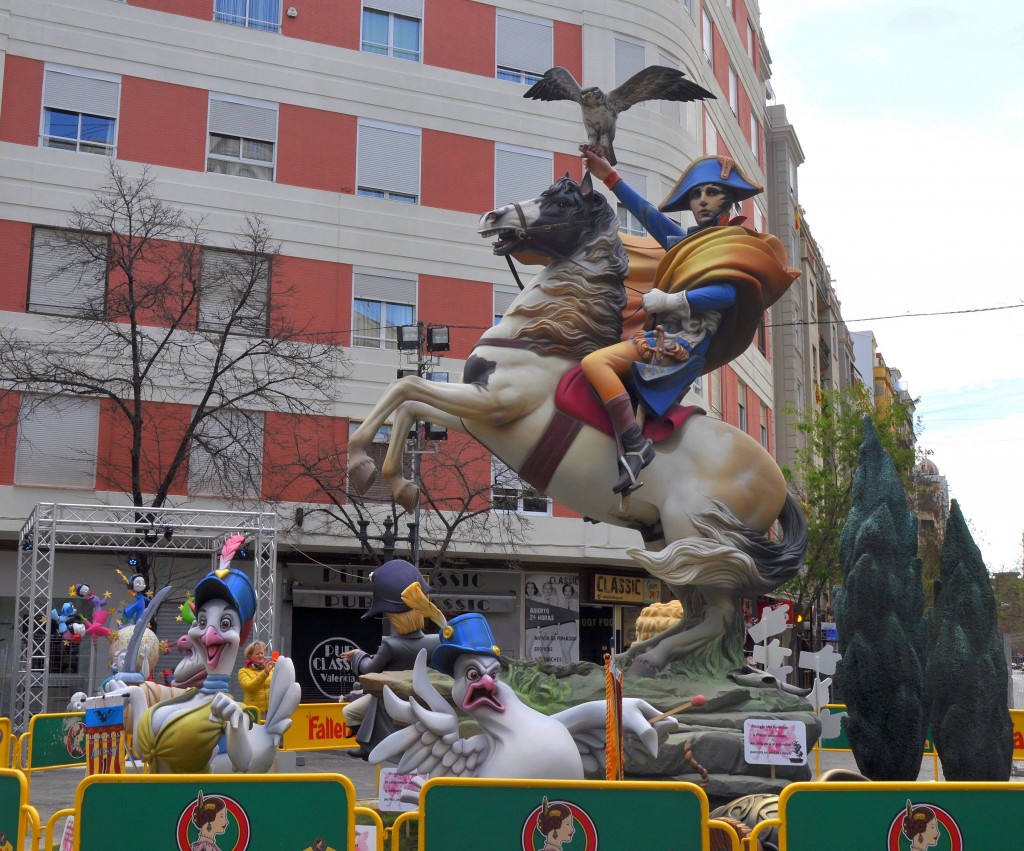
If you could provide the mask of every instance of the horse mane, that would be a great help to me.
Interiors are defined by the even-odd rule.
[[[528,320],[511,336],[545,343],[545,354],[577,360],[600,348],[618,343],[622,334],[623,312],[627,299],[623,282],[629,270],[628,256],[618,236],[618,218],[602,195],[597,195],[591,219],[580,235],[576,250],[569,259],[552,261],[538,285],[548,300],[538,304],[517,306],[508,314]]]

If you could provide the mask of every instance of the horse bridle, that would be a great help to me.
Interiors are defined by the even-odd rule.
[[[582,228],[586,226],[586,221],[577,221],[575,214],[568,221],[538,226],[531,226],[527,224],[525,214],[519,202],[513,202],[511,206],[516,210],[520,224],[514,231],[516,237],[520,240],[535,238],[563,230]],[[513,263],[510,252],[505,255],[507,263],[520,290],[525,290],[524,286]],[[553,249],[551,253],[554,259],[572,261],[569,257]]]

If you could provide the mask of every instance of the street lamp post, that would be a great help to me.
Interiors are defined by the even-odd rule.
[[[381,550],[385,562],[393,560],[397,544],[408,542],[410,546],[411,561],[416,564],[415,560],[418,541],[418,522],[407,523],[408,534],[404,536],[398,536],[395,521],[390,517],[386,517],[383,523],[383,532],[379,535],[371,535],[367,532],[371,521],[363,519],[358,521],[358,529],[357,536],[360,542],[363,552],[372,550],[371,542],[380,542]]]
[[[440,364],[440,353],[450,351],[450,330],[448,326],[438,325],[425,325],[421,320],[414,325],[399,326],[397,330],[398,349],[407,353],[409,363],[414,365],[416,377],[447,382],[447,374],[430,369]],[[424,452],[422,440],[447,440],[447,428],[417,422],[414,429],[415,437],[412,467],[413,481],[421,488],[421,457]],[[414,523],[410,524],[410,540],[411,562],[419,567],[420,539],[419,535],[420,515],[420,503],[418,499],[414,512]],[[409,373],[399,368],[398,377],[402,378]],[[393,435],[393,439],[398,439],[398,435]]]

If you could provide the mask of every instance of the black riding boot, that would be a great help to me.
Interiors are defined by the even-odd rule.
[[[621,474],[613,489],[616,494],[629,494],[643,485],[638,479],[639,472],[653,460],[656,454],[650,439],[643,438],[640,428],[636,421],[628,394],[620,394],[605,404],[615,431],[619,453],[618,461]]]

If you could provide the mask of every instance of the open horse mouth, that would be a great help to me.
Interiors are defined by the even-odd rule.
[[[482,230],[478,232],[482,238],[486,238],[497,235],[498,240],[492,243],[492,248],[494,255],[503,256],[513,252],[518,247],[524,243],[525,239],[520,236],[521,231],[513,228],[494,228],[496,229]]]

